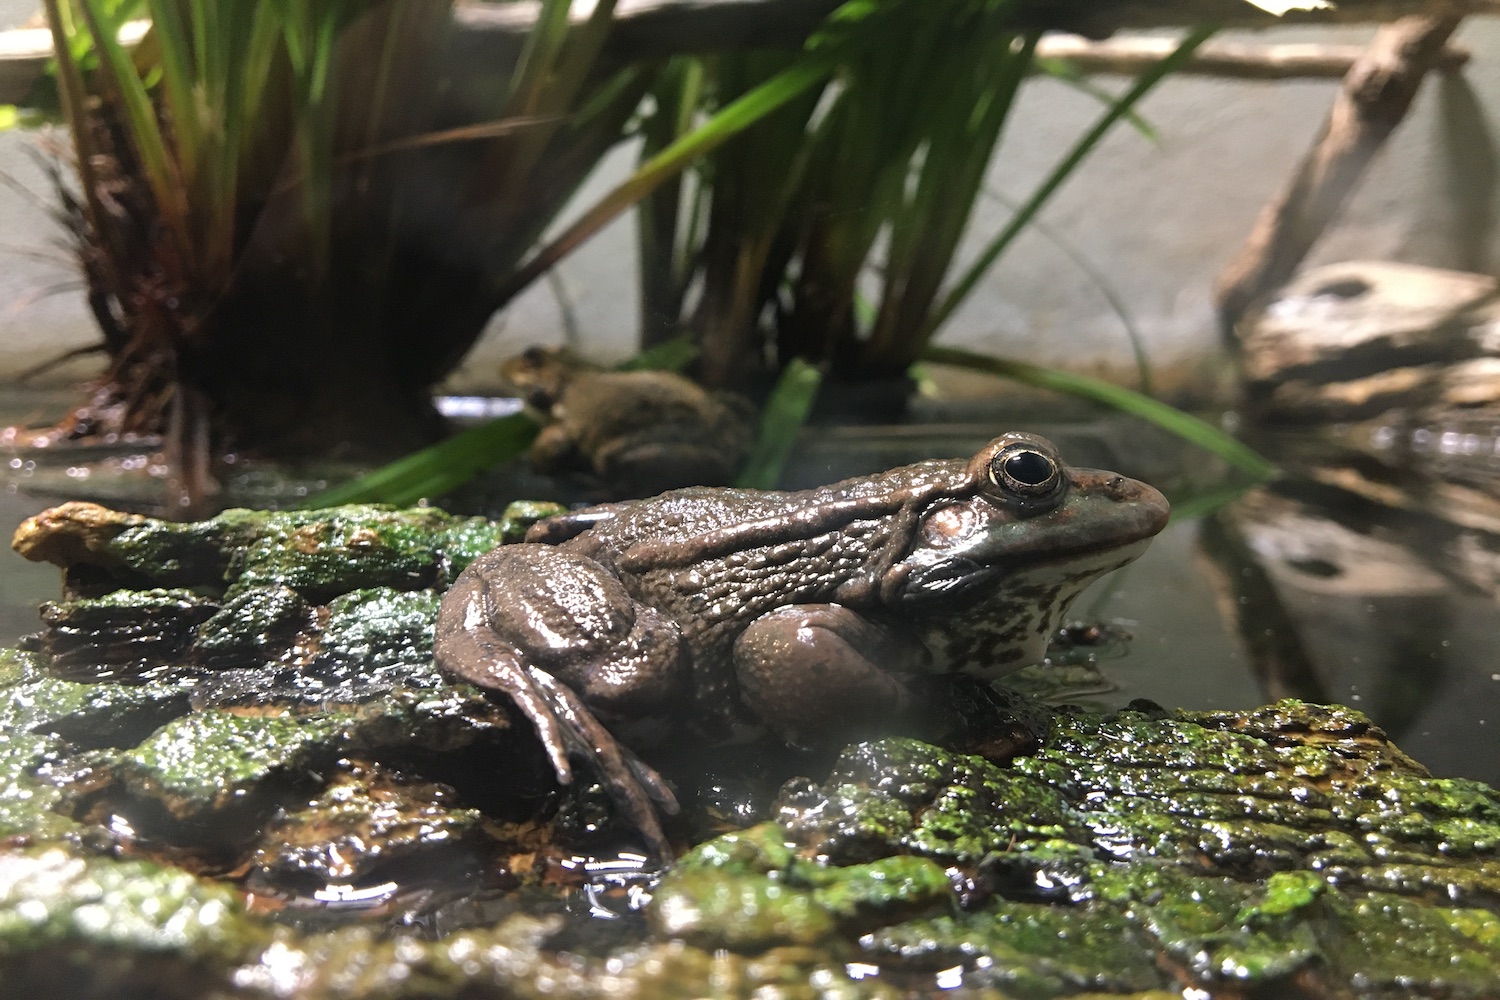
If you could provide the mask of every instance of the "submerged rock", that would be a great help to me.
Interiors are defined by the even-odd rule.
[[[303,998],[829,996],[1144,997],[1487,998],[1500,988],[1500,794],[1477,782],[1433,778],[1358,712],[1288,701],[1247,712],[1170,712],[1145,703],[1109,715],[1002,698],[1028,734],[976,757],[904,738],[853,745],[816,776],[787,781],[765,820],[700,842],[666,872],[653,872],[592,820],[586,788],[563,807],[530,730],[477,690],[445,681],[431,666],[431,624],[445,574],[469,542],[426,556],[374,546],[376,571],[351,565],[350,526],[374,517],[398,535],[414,524],[455,525],[443,514],[343,509],[341,527],[279,530],[287,560],[309,536],[333,538],[339,560],[313,552],[286,579],[250,583],[210,530],[98,513],[52,519],[65,543],[29,535],[41,552],[83,553],[136,590],[68,569],[93,590],[55,606],[37,651],[0,656],[0,995],[44,990],[79,997]],[[162,551],[194,551],[220,574],[184,586],[186,559],[152,579],[118,541],[130,530]],[[395,583],[385,572],[398,565],[436,567]]]

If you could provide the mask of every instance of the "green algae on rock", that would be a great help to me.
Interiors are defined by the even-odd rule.
[[[1283,702],[1256,713],[1063,713],[1047,746],[1005,768],[906,740],[884,740],[848,749],[824,784],[789,784],[776,823],[709,841],[664,877],[654,905],[658,930],[690,928],[700,948],[737,948],[743,926],[782,927],[778,904],[789,906],[796,922],[898,982],[940,973],[1012,997],[1049,997],[1084,992],[1115,996],[1184,986],[1214,995],[1365,997],[1491,997],[1500,985],[1500,927],[1490,909],[1500,898],[1500,870],[1491,840],[1500,796],[1482,785],[1431,780],[1358,713]],[[916,916],[871,929],[848,921],[813,894],[783,891],[808,880],[808,867],[856,871],[878,858],[916,855],[945,872],[953,890],[944,902],[913,891],[905,901]],[[1382,858],[1426,856],[1421,879],[1392,878]],[[1365,854],[1331,860],[1319,846],[1329,841],[1364,843]],[[726,900],[754,901],[739,921],[722,912]],[[717,907],[719,920],[688,919]],[[1273,816],[1262,820],[1253,808],[1263,801]],[[1460,841],[1449,833],[1456,822],[1468,836]],[[1097,751],[1120,746],[1118,759]],[[999,788],[1022,793],[995,799]]]
[[[377,941],[359,928],[300,935],[279,929],[273,943],[217,970],[220,996],[307,998],[560,995],[582,997],[687,996],[784,988],[784,995],[911,996],[961,984],[972,995],[1036,998],[1087,993],[1100,997],[1141,997],[1188,988],[1212,995],[1390,998],[1420,996],[1481,1000],[1500,982],[1500,925],[1492,911],[1500,885],[1485,830],[1500,799],[1491,789],[1428,779],[1357,714],[1283,702],[1260,714],[1156,713],[1060,714],[1045,748],[1006,767],[900,738],[850,747],[824,783],[790,782],[774,821],[706,841],[665,874],[646,910],[649,934],[596,955],[557,950],[555,921],[516,917],[432,940]],[[1423,881],[1386,881],[1378,891],[1348,857],[1330,866],[1319,850],[1254,852],[1249,838],[1264,831],[1245,805],[1263,799],[1275,808],[1278,843],[1319,838],[1366,828],[1383,850],[1426,862]],[[278,861],[325,878],[340,871],[313,834]],[[370,818],[382,807],[354,785],[337,778],[323,795]],[[1382,776],[1408,782],[1373,823],[1364,804]],[[1082,734],[1129,744],[1124,767],[1098,756]],[[470,836],[472,812],[426,814],[457,836]],[[1154,768],[1173,777],[1143,796],[1135,784]],[[1476,835],[1459,844],[1443,829],[1457,819]],[[424,822],[420,812],[394,823],[411,833]],[[1319,775],[1316,790],[1298,772]],[[293,823],[320,823],[312,812]]]
[[[127,587],[145,580],[158,587],[209,588],[221,593],[257,586],[286,586],[314,601],[361,588],[387,586],[406,591],[444,585],[475,557],[516,536],[539,512],[525,506],[509,519],[457,518],[434,508],[394,509],[378,505],[351,505],[323,510],[270,512],[233,509],[203,522],[178,523],[115,511],[91,503],[71,502],[28,518],[17,531],[12,546],[29,560],[50,562],[68,569],[86,566],[110,575]]]
[[[445,681],[431,665],[431,621],[451,567],[514,529],[424,512],[360,509],[174,526],[90,507],[52,518],[31,536],[32,551],[78,557],[99,572],[68,566],[75,597],[54,606],[49,629],[78,628],[77,642],[0,655],[0,987],[0,996],[47,990],[75,995],[327,1000],[469,997],[926,996],[940,990],[997,998],[1206,996],[1478,1000],[1500,994],[1500,795],[1480,783],[1432,778],[1357,712],[1285,702],[1248,712],[1048,712],[1036,750],[997,762],[901,738],[850,746],[821,781],[789,780],[766,822],[698,844],[635,901],[644,908],[589,944],[587,921],[557,902],[525,915],[515,908],[550,891],[541,875],[565,847],[537,831],[553,786],[528,730],[477,690]],[[502,871],[506,906],[452,915],[419,902],[434,872],[465,888]],[[337,909],[362,893],[410,890],[384,910]],[[104,672],[65,652],[93,643]],[[227,874],[218,882],[149,859]]]

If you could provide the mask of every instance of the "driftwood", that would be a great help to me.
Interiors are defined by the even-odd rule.
[[[1286,188],[1264,207],[1243,247],[1220,274],[1214,293],[1222,330],[1229,343],[1235,343],[1235,327],[1257,301],[1289,280],[1316,241],[1345,204],[1361,175],[1408,111],[1423,78],[1436,63],[1464,14],[1450,7],[1440,14],[1405,18],[1382,28],[1365,54],[1349,71],[1319,137]]]
[[[645,58],[685,52],[720,51],[751,46],[800,45],[807,34],[828,13],[840,5],[841,0],[620,0],[610,45],[617,57]],[[1103,39],[1119,30],[1214,24],[1226,27],[1270,27],[1278,24],[1380,22],[1431,11],[1433,0],[1339,0],[1336,4],[1312,10],[1292,10],[1278,16],[1246,0],[1023,0],[1015,14],[1019,26],[1065,31]],[[470,31],[500,36],[525,34],[540,6],[533,0],[510,3],[461,2],[455,12],[455,22]],[[1500,13],[1498,0],[1462,0],[1466,13]],[[579,4],[575,18],[594,4]]]
[[[1200,47],[1175,73],[1230,78],[1268,80],[1319,78],[1343,78],[1367,49],[1359,45],[1307,43],[1261,44],[1210,41]],[[1066,58],[1083,74],[1110,73],[1136,76],[1175,50],[1179,42],[1177,38],[1160,36],[1122,36],[1100,40],[1061,34],[1044,36],[1036,48],[1038,58]],[[1438,53],[1434,68],[1446,72],[1457,71],[1470,59],[1470,51],[1460,46],[1448,45]]]
[[[620,0],[609,42],[609,57],[616,60],[650,58],[679,53],[799,45],[839,0]],[[1274,15],[1245,0],[1028,0],[1018,12],[1018,24],[1102,38],[1122,29],[1215,23],[1224,26],[1267,27],[1285,23],[1337,23],[1385,21],[1432,8],[1431,0],[1340,0],[1336,7]],[[453,15],[461,49],[493,64],[513,54],[536,17],[538,3],[523,0],[511,3],[459,2]],[[1332,52],[1325,57],[1276,48],[1241,54],[1227,46],[1208,49],[1188,71],[1233,76],[1272,77],[1284,74],[1271,67],[1285,65],[1284,75],[1331,75],[1341,56]],[[44,28],[0,32],[0,103],[22,103],[51,57],[50,33]],[[1093,48],[1060,41],[1054,43],[1085,64],[1088,71],[1134,73],[1152,48],[1149,41]],[[1500,0],[1465,0],[1464,12],[1500,14]],[[580,18],[593,3],[578,3]],[[1264,71],[1252,65],[1266,63]],[[1444,58],[1462,60],[1452,53]]]

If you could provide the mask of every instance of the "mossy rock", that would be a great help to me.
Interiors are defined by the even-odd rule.
[[[357,927],[296,932],[245,910],[223,884],[197,878],[204,899],[223,899],[227,931],[165,949],[150,935],[94,934],[99,896],[74,891],[45,872],[120,872],[147,887],[160,878],[183,900],[186,874],[63,848],[0,855],[0,871],[17,871],[0,903],[46,922],[0,924],[0,984],[31,982],[50,966],[94,991],[105,974],[161,987],[163,964],[181,963],[182,983],[239,997],[688,996],[790,989],[785,995],[910,996],[959,985],[967,995],[1147,997],[1187,985],[1208,995],[1486,998],[1500,985],[1500,871],[1489,843],[1500,797],[1485,786],[1429,779],[1358,714],[1286,702],[1259,713],[1061,713],[1047,747],[1006,767],[901,738],[850,747],[823,783],[790,782],[772,821],[701,843],[670,868],[651,892],[644,927],[630,939],[579,950],[580,930],[544,913],[515,913],[429,940]],[[340,715],[273,724],[202,712],[179,719],[115,759],[135,780],[209,812],[231,812],[260,775],[358,745],[359,720]],[[325,812],[292,813],[304,830],[290,859],[318,853],[307,826],[332,822],[330,840],[369,821],[385,807],[336,777],[324,792]],[[246,759],[169,768],[176,752],[202,740],[209,720],[234,732]],[[449,806],[389,819],[413,843],[418,826],[472,838],[478,813]],[[164,904],[145,892],[109,896],[125,927],[145,926]],[[1099,794],[1140,781],[1140,768],[1174,771],[1171,795]],[[1116,739],[1132,744],[1123,766],[1098,755]],[[1276,807],[1271,821],[1246,812],[1245,803],[1265,799]],[[1327,842],[1366,845],[1330,864]],[[1368,805],[1381,782],[1396,789],[1373,814]],[[1401,857],[1409,878],[1394,877],[1383,857]],[[111,959],[90,967],[79,957],[102,949]],[[275,837],[292,828],[266,820]],[[1316,788],[1293,771],[1317,774]]]
[[[36,527],[31,551],[64,558],[78,593],[51,613],[99,656],[0,653],[0,995],[274,998],[926,996],[939,992],[998,998],[1205,996],[1477,1000],[1500,994],[1500,795],[1478,782],[1433,778],[1358,712],[1288,701],[1247,712],[1049,711],[1048,738],[1032,753],[996,762],[903,738],[850,746],[820,780],[789,780],[765,822],[694,845],[658,879],[624,854],[581,859],[547,822],[557,792],[532,737],[507,705],[442,677],[431,664],[431,625],[445,582],[463,561],[516,530],[428,512],[366,508],[288,515],[227,514],[211,522],[180,526],[73,506]],[[583,916],[614,907],[614,921]]]

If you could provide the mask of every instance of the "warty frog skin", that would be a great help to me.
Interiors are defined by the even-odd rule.
[[[792,745],[826,744],[874,734],[912,712],[921,674],[958,672],[991,678],[1039,660],[1073,599],[1093,580],[1135,559],[1168,521],[1169,504],[1155,488],[1110,472],[1067,467],[1049,441],[1027,433],[998,436],[970,460],[931,460],[798,493],[698,487],[580,510],[536,523],[524,543],[499,547],[472,562],[444,598],[436,627],[436,659],[443,671],[511,698],[536,728],[560,783],[571,782],[575,763],[592,769],[653,851],[668,853],[657,812],[677,809],[670,787],[630,750],[681,737],[726,742],[769,730]]]

